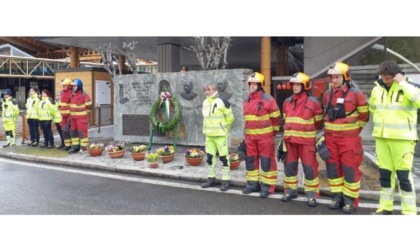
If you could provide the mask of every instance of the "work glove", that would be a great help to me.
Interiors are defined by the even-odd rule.
[[[278,162],[282,161],[280,162],[285,162],[287,154],[287,150],[285,144],[283,140],[281,140],[278,147],[277,154],[277,160]]]
[[[326,145],[324,137],[322,135],[316,142],[316,147],[317,151],[321,158],[322,159],[325,161],[328,161],[330,157],[330,155]]]
[[[243,161],[244,159],[245,161],[246,155],[246,145],[244,139],[237,148],[238,155],[239,159]]]

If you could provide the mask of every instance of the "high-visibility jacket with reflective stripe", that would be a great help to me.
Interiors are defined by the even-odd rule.
[[[417,129],[417,108],[420,108],[420,89],[419,89],[405,81],[398,83],[394,82],[388,90],[387,89],[381,80],[375,82],[375,86],[372,91],[369,101],[369,109],[373,117],[373,131],[372,135],[375,137],[405,140],[418,140]]]
[[[367,101],[365,96],[361,90],[355,87],[351,87],[350,90],[348,84],[344,84],[340,89],[331,88],[324,93],[323,100],[324,107],[326,108],[330,100],[331,91],[333,95],[331,102],[331,106],[336,106],[340,103],[344,104],[345,114],[346,112],[346,117],[336,119],[333,121],[329,121],[328,113],[326,113],[324,120],[325,121],[324,132],[325,135],[334,135],[344,137],[350,137],[359,136],[359,133],[369,120],[369,110]],[[342,98],[346,91],[348,91],[346,96]]]
[[[223,98],[219,97],[218,92],[206,98],[203,102],[202,115],[203,113],[203,133],[207,136],[227,136],[234,120],[234,119],[230,103]]]
[[[38,104],[40,100],[37,94],[34,94],[28,98],[26,103],[25,106],[27,111],[26,112],[26,118],[29,119],[38,119],[38,113],[37,108],[38,110]]]
[[[66,116],[70,115],[70,110],[71,94],[71,90],[69,89],[65,89],[67,90],[63,90],[61,96],[60,106],[59,108],[62,116]]]
[[[298,94],[294,94],[285,100],[283,104],[283,111],[284,129],[283,140],[286,142],[301,144],[315,144],[316,130],[320,129],[322,125],[323,113],[321,106],[318,100],[312,96],[308,96],[306,92]]]
[[[252,135],[261,139],[268,137],[272,137],[279,131],[280,125],[280,112],[276,102],[274,98],[270,95],[265,93],[260,90],[249,94],[249,98],[244,101],[244,109],[245,131],[245,135]]]
[[[55,108],[53,121],[55,122],[53,123],[60,123],[62,120],[62,116],[59,110],[60,106],[60,100],[56,100],[54,106],[55,104],[54,108]]]
[[[6,97],[2,103],[2,118],[3,122],[16,122],[17,119],[19,114],[19,110],[18,106],[16,102],[12,97],[8,97],[7,99]]]
[[[82,118],[87,118],[87,111],[90,110],[92,103],[89,95],[83,91],[80,90],[75,92],[71,95],[70,112],[71,118],[75,119]]]
[[[51,120],[54,118],[55,106],[51,101],[53,101],[48,97],[42,97],[42,98],[38,105],[38,116],[39,116],[38,120],[42,121],[46,121]]]

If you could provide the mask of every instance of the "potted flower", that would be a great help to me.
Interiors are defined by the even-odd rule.
[[[187,149],[184,154],[185,159],[188,164],[193,166],[197,166],[200,165],[205,154],[205,153],[203,150],[194,148],[192,149]]]
[[[113,144],[107,146],[106,149],[108,153],[111,158],[121,158],[124,156],[125,152],[125,146],[124,142],[117,142]]]
[[[146,155],[146,159],[148,163],[150,168],[157,168],[159,164],[158,161],[160,157],[161,156],[157,153],[155,153],[151,152]]]
[[[96,143],[90,143],[87,149],[87,150],[91,157],[92,156],[101,156],[103,151],[104,151],[105,145],[102,143],[98,143],[94,142]]]
[[[238,169],[239,165],[240,165],[241,161],[239,158],[238,153],[233,153],[233,152],[229,154],[230,168],[231,170],[235,170]]]
[[[133,160],[138,161],[144,160],[146,152],[147,146],[145,145],[135,145],[137,146],[133,146],[130,148],[131,154],[131,158],[132,156]]]
[[[174,147],[172,146],[163,146],[165,147],[158,148],[156,151],[161,157],[163,163],[167,163],[173,160],[174,160]]]

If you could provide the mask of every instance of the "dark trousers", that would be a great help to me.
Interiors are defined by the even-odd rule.
[[[30,139],[31,142],[35,142],[39,143],[39,137],[40,139],[39,132],[39,128],[38,130],[39,124],[39,123],[38,119],[27,119],[27,123],[29,127]]]
[[[56,128],[59,134],[61,141],[61,146],[64,146],[64,140],[63,133],[60,123],[55,123]]]
[[[43,130],[44,140],[44,144],[47,146],[53,146],[54,144],[54,140],[52,131],[51,126],[51,120],[45,120],[39,121],[40,123],[41,129]]]

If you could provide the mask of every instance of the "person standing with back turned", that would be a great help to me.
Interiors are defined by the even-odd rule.
[[[417,129],[417,109],[420,108],[420,89],[409,83],[403,75],[400,67],[394,61],[386,61],[381,63],[378,69],[378,73],[381,78],[376,81],[369,100],[369,108],[373,118],[373,137],[375,138],[376,148],[377,164],[379,168],[381,189],[379,203],[379,208],[372,214],[380,214],[387,215],[393,213],[394,192],[396,183],[394,178],[398,177],[401,200],[402,214],[407,215],[416,215],[416,194],[413,182],[412,171],[415,145],[418,140]]]
[[[280,127],[280,112],[277,104],[274,98],[263,91],[264,83],[264,77],[261,73],[255,72],[248,77],[249,93],[249,97],[244,102],[244,112],[246,156],[246,178],[247,182],[242,191],[245,194],[260,191],[260,198],[268,198],[270,193],[274,193],[278,174],[277,163],[275,156],[275,144],[274,139]]]
[[[334,66],[330,67],[327,73],[331,78],[332,83],[331,88],[324,93],[323,99],[323,103],[326,110],[324,134],[326,144],[330,157],[326,164],[328,182],[332,195],[332,200],[328,207],[334,210],[342,208],[342,213],[351,214],[358,206],[361,174],[360,167],[363,160],[363,150],[361,142],[360,132],[369,120],[369,113],[367,101],[365,96],[350,77],[350,66],[342,62],[336,62]]]

